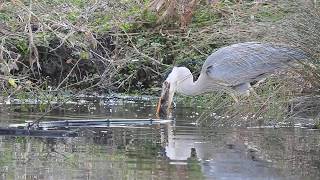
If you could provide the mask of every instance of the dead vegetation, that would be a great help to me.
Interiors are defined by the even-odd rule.
[[[93,0],[87,1],[81,0],[25,1],[16,0],[0,2],[0,84],[1,96],[4,100],[14,96],[19,98],[34,97],[47,97],[48,93],[54,96],[71,93],[91,91],[99,93],[126,92],[142,94],[146,93],[158,95],[158,91],[163,79],[173,65],[185,65],[194,72],[196,77],[200,69],[203,61],[217,48],[234,43],[248,41],[278,41],[298,46],[310,53],[314,56],[315,61],[308,65],[305,75],[309,80],[305,85],[304,91],[317,92],[316,88],[319,82],[318,73],[319,45],[317,41],[318,37],[319,12],[316,8],[309,12],[298,11],[303,6],[284,1],[230,1],[170,0],[136,1],[111,1]],[[242,116],[260,114],[281,118],[288,115],[284,113],[292,100],[297,95],[296,90],[289,92],[291,81],[296,82],[295,76],[290,76],[291,80],[272,78],[257,90],[262,96],[260,103],[253,97],[243,101],[245,105],[243,109],[236,107],[239,111],[223,108],[231,105],[227,96],[221,95],[212,97],[211,104],[217,109],[224,109],[224,113],[237,112]],[[314,1],[297,1],[309,7],[314,7]],[[282,29],[283,35],[276,36],[275,29]],[[209,112],[201,117],[211,117]],[[222,101],[226,101],[218,106],[213,105]],[[280,27],[280,23],[287,23]]]
[[[191,68],[198,70],[203,59],[215,49],[223,45],[245,40],[256,39],[260,35],[249,28],[261,28],[251,23],[254,27],[246,27],[236,23],[240,19],[248,20],[251,8],[255,8],[256,4],[249,2],[243,2],[239,7],[239,3],[212,2],[212,4],[202,1],[153,1],[147,4],[142,1],[129,2],[115,1],[67,1],[63,0],[47,1],[17,1],[6,1],[1,3],[0,17],[1,21],[0,26],[1,42],[0,46],[1,70],[1,92],[4,97],[8,97],[19,92],[35,92],[48,89],[57,90],[70,90],[75,91],[85,88],[94,88],[101,92],[131,92],[141,88],[146,89],[158,86],[163,75],[172,64],[188,64],[191,60],[193,64],[200,64]],[[174,13],[169,9],[174,9],[179,16],[177,24],[171,17]],[[169,21],[161,21],[165,18]]]
[[[319,122],[319,116],[320,118],[319,109],[320,105],[319,100],[320,76],[320,46],[319,42],[320,34],[319,30],[320,26],[320,10],[315,1],[313,3],[306,6],[302,6],[296,13],[286,19],[280,26],[278,35],[278,39],[283,42],[289,44],[293,45],[302,49],[312,58],[307,62],[303,63],[304,67],[299,73],[303,78],[304,82],[303,90],[300,94],[296,95],[290,100],[292,103],[296,113],[297,114],[314,119],[317,125]]]

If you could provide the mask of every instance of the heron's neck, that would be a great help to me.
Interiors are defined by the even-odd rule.
[[[208,85],[204,80],[204,78],[202,74],[201,74],[197,80],[198,81],[193,81],[193,76],[190,74],[186,79],[179,82],[178,83],[177,88],[177,92],[184,94],[184,95],[193,96],[205,93],[208,89]]]

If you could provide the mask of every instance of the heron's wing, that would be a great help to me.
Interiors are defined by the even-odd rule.
[[[294,60],[303,59],[306,57],[302,52],[292,48],[282,46],[278,46],[270,44],[266,44],[253,42],[249,42],[247,43],[242,43],[236,44],[222,48],[217,51],[208,57],[204,64],[202,68],[202,73],[206,73],[212,80],[218,83],[229,86],[233,86],[248,82],[251,82],[268,74],[272,73],[277,70],[290,66],[290,62]]]

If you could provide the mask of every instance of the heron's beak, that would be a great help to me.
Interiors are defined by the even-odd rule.
[[[156,111],[156,116],[159,118],[167,118],[170,112],[171,102],[173,101],[170,98],[170,83],[166,81],[163,83],[161,95],[159,99]]]

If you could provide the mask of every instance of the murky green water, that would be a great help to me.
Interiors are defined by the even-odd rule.
[[[54,138],[15,136],[0,136],[0,179],[57,179],[61,180],[78,179],[225,179],[265,180],[274,179],[320,179],[320,131],[316,130],[286,128],[272,129],[220,128],[210,128],[196,127],[194,123],[198,116],[198,109],[188,108],[178,108],[175,121],[162,124],[111,127],[107,128],[90,128],[72,129],[80,133],[80,137],[64,137]],[[155,104],[147,100],[142,101],[118,100],[111,99],[86,102],[85,105],[71,105],[63,109],[57,110],[48,115],[44,120],[119,118],[154,118]],[[6,127],[13,123],[20,123],[26,120],[33,120],[37,117],[37,113],[29,113],[21,112],[18,107],[13,106],[9,107],[16,110],[10,113],[6,110],[2,110],[0,117],[0,127]]]

